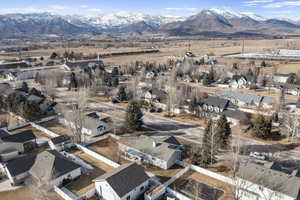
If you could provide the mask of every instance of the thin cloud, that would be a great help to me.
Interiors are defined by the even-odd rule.
[[[26,7],[28,8],[0,8],[0,13],[4,14],[17,13],[41,13],[46,11],[44,10],[31,7]]]
[[[274,2],[274,0],[252,0],[244,2],[244,5],[249,6],[255,6],[259,4],[270,3]]]
[[[50,9],[57,10],[67,10],[72,9],[70,7],[59,5],[50,5],[48,6]]]
[[[262,7],[267,8],[280,8],[290,6],[300,6],[300,1],[282,1],[284,2],[280,2],[268,4]]]
[[[165,10],[170,11],[194,11],[198,9],[196,8],[165,8]]]
[[[94,12],[101,12],[103,10],[99,8],[91,8],[86,10],[89,10],[87,11]]]

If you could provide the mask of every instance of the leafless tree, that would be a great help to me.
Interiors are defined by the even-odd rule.
[[[62,113],[68,129],[69,129],[72,135],[70,136],[72,137],[74,142],[78,143],[86,141],[85,140],[85,134],[81,131],[84,127],[84,119],[85,115],[84,113],[87,106],[89,94],[90,92],[89,88],[81,88],[78,90],[73,92],[72,97],[72,102],[70,106],[66,106],[62,107]]]
[[[171,115],[174,111],[176,98],[178,98],[176,84],[176,71],[177,70],[173,69],[172,70],[169,77],[168,78],[168,83],[167,81],[168,89],[167,87],[168,93],[168,114]]]
[[[54,194],[53,187],[50,180],[47,181],[43,180],[37,180],[30,176],[30,177],[27,178],[25,182],[26,186],[27,187],[29,192],[32,200],[42,200],[40,199],[47,200],[52,200],[56,199],[56,195]]]

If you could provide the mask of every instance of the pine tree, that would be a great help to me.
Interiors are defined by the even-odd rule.
[[[22,86],[21,87],[22,91],[23,91],[27,93],[29,92],[29,88],[27,82],[22,82]]]
[[[125,87],[124,86],[120,86],[118,91],[117,96],[120,101],[126,101],[127,99],[127,95],[125,89]]]
[[[272,133],[272,120],[265,119],[265,117],[261,115],[259,115],[255,121],[253,125],[253,132],[254,136],[258,137],[259,138],[266,139],[270,137]]]
[[[201,159],[201,164],[206,167],[207,165],[212,164],[216,161],[215,155],[217,150],[216,141],[217,138],[213,131],[213,124],[212,120],[210,120],[207,125],[204,132],[202,144]]]
[[[134,101],[130,101],[132,102],[129,102],[126,112],[126,117],[125,121],[126,129],[131,132],[137,131],[140,130],[143,124],[143,119],[142,121],[143,114],[138,103],[139,102]]]
[[[226,117],[223,113],[217,123],[216,132],[216,134],[219,139],[219,143],[220,147],[224,149],[228,148],[230,142],[231,130],[229,122],[228,122]]]
[[[32,101],[26,101],[20,104],[20,108],[19,112],[21,116],[25,118],[26,120],[30,121],[34,121],[39,119],[42,113],[41,114],[41,110],[39,106],[36,102]]]

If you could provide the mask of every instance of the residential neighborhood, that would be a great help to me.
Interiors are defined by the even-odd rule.
[[[111,2],[102,2],[101,9],[90,5],[81,5],[75,0],[68,7],[44,4],[43,12],[23,13],[18,9],[0,8],[0,200],[300,200],[300,22],[286,18],[270,19],[246,12],[237,13],[216,8],[200,10],[197,6],[189,8],[189,0],[178,6],[176,1],[170,2],[161,15],[122,12],[109,15],[105,10]],[[245,1],[247,9],[260,5],[264,9],[278,9],[285,6],[297,7],[296,3],[268,5],[283,1]],[[121,11],[124,6],[135,9],[146,2],[133,0],[129,2],[118,2],[112,9]],[[155,13],[156,7],[151,0],[144,7]],[[17,1],[23,5],[29,5],[32,11],[38,1],[32,3]],[[184,16],[176,16],[176,12],[184,12]],[[158,7],[167,2],[155,3]],[[70,13],[74,4],[76,12]],[[206,2],[197,2],[206,6]]]

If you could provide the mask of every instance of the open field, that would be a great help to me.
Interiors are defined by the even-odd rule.
[[[85,174],[81,175],[78,180],[73,181],[65,187],[74,193],[80,196],[91,190],[94,186],[94,184],[93,180],[109,171],[113,170],[113,167],[110,166],[96,159],[81,151],[75,151],[77,152],[73,153],[75,155],[94,167],[94,169]]]
[[[196,199],[195,193],[202,193],[203,196],[207,191],[208,190],[202,191],[199,187],[201,183],[201,186],[206,185],[205,187],[212,189],[212,188],[219,191],[222,191],[223,193],[218,200],[230,200],[234,199],[234,193],[235,189],[232,185],[222,182],[218,180],[205,175],[194,171],[189,171],[171,185],[172,188],[176,188],[179,191],[192,198],[192,199]],[[213,197],[215,196],[209,197],[204,199],[210,200],[211,199],[217,199]],[[188,190],[186,186],[188,185],[188,184],[192,186]]]
[[[181,56],[189,49],[196,54],[202,54],[213,53],[218,55],[241,52],[242,50],[242,40],[228,40],[218,39],[212,40],[209,39],[205,40],[178,40],[170,41],[148,42],[133,41],[123,42],[93,42],[93,47],[86,47],[82,46],[77,48],[68,48],[69,51],[73,51],[76,53],[82,52],[85,54],[95,54],[99,53],[103,54],[107,53],[122,52],[146,50],[152,48],[160,50],[160,53],[125,56],[120,56],[105,58],[104,61],[110,64],[127,64],[137,60],[160,62],[166,62],[169,56]],[[260,53],[276,51],[278,49],[289,48],[289,44],[299,42],[300,38],[294,38],[292,39],[279,39],[275,40],[269,39],[245,40],[245,53],[254,53],[252,52]],[[26,52],[22,52],[23,56],[49,56],[54,51],[62,54],[67,49],[64,47],[55,47],[57,48],[42,49]],[[8,55],[1,55],[0,59],[16,57],[17,53]],[[129,43],[133,47],[128,47]]]

